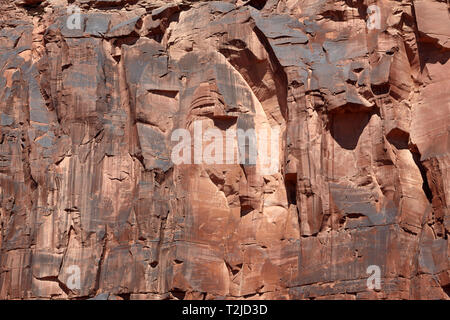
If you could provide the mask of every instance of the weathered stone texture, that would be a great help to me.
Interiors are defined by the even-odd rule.
[[[67,0],[0,1],[0,270],[0,299],[64,299],[68,298],[135,299],[450,299],[450,214],[449,210],[450,188],[450,10],[446,0],[360,0],[176,1],[76,0],[83,17],[80,31],[67,28]],[[204,120],[205,129],[280,127],[280,167],[277,173],[266,175],[259,166],[226,164],[175,165],[171,160],[172,132],[179,127],[192,131],[195,120]],[[378,265],[381,269],[381,290],[367,289],[367,266]],[[375,3],[380,9],[380,28],[367,28],[367,7]],[[75,264],[81,271],[80,289],[69,289],[68,282]]]

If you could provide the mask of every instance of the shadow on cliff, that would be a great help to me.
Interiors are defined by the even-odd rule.
[[[330,123],[330,132],[333,138],[343,149],[350,150],[354,150],[358,143],[360,137],[365,128],[370,120],[370,119],[375,112],[343,112],[341,113],[333,113],[329,115]]]

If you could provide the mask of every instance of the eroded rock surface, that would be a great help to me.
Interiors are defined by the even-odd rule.
[[[450,105],[450,15],[447,0],[366,1],[359,0],[177,1],[76,0],[69,3],[82,9],[81,29],[68,28],[67,0],[31,1],[0,1],[0,299],[64,299],[68,298],[135,299],[449,299],[450,165],[449,149]],[[196,120],[202,120],[206,129],[279,127],[279,169],[269,176],[254,165],[215,164],[175,165],[171,160],[171,133],[180,127],[192,131]],[[381,269],[381,289],[372,290],[367,287],[367,268],[373,264]],[[368,28],[368,6],[379,6],[378,26]],[[71,286],[74,265],[80,270],[79,289]]]

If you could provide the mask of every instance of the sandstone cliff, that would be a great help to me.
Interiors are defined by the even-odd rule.
[[[123,299],[449,299],[450,166],[450,5],[444,0],[301,0],[201,1],[79,0],[19,0],[0,3],[0,299],[54,299],[91,298],[100,295]],[[191,131],[196,120],[214,129],[279,127],[279,169],[267,175],[258,166],[241,164],[174,164],[171,160],[171,133],[180,127]],[[367,288],[367,267],[376,265],[381,272],[381,289]],[[71,4],[81,9],[81,28],[69,28],[67,8]],[[80,269],[80,282],[77,289],[68,284],[75,265]],[[369,6],[379,8],[371,22]]]

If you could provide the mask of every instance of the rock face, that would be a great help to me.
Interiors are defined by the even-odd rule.
[[[450,141],[450,6],[443,0],[360,0],[176,1],[76,0],[69,4],[64,0],[30,1],[0,1],[0,296],[4,299],[397,299],[450,299],[450,212]],[[280,164],[268,175],[259,164],[173,163],[174,131],[181,128],[194,133],[196,123],[222,134],[230,129],[280,128],[270,158]],[[369,287],[371,265],[379,269],[380,286]]]

